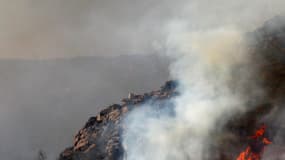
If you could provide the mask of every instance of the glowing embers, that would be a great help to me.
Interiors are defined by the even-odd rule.
[[[245,151],[241,152],[237,159],[235,160],[261,160],[261,159],[265,146],[271,144],[271,141],[267,138],[265,134],[266,130],[266,126],[264,125],[262,125],[257,131],[256,129],[255,135],[251,136],[249,142],[248,146]]]

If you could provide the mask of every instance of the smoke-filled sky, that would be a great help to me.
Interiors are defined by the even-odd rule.
[[[146,53],[153,53],[157,48],[157,44],[164,40],[164,36],[163,32],[165,25],[176,19],[187,19],[190,23],[190,28],[208,28],[217,25],[233,24],[252,29],[258,24],[274,15],[283,13],[283,7],[285,2],[281,0],[242,0],[236,1],[230,0],[217,0],[213,1],[205,0],[175,0],[177,1],[167,0],[156,1],[154,0],[146,0],[142,1],[136,0],[92,0],[42,0],[38,1],[32,0],[13,1],[7,0],[0,0],[0,58],[47,58],[92,55],[108,55]]]
[[[70,0],[0,0],[0,67],[0,103],[1,121],[0,148],[1,158],[9,160],[20,159],[30,159],[36,153],[38,148],[44,149],[53,159],[58,152],[72,141],[72,137],[88,117],[98,111],[98,106],[116,103],[129,92],[144,92],[156,88],[169,78],[168,68],[170,60],[164,56],[164,51],[168,50],[169,37],[174,37],[183,41],[184,30],[197,34],[197,30],[201,31],[213,28],[233,27],[243,30],[250,31],[261,25],[266,20],[276,15],[284,13],[285,0],[214,0],[160,0]],[[197,46],[199,50],[203,49],[200,42]],[[75,58],[73,57],[91,56],[86,58]],[[172,58],[176,58],[176,54],[171,54]],[[179,46],[184,44],[175,44]],[[152,54],[163,53],[158,55]]]

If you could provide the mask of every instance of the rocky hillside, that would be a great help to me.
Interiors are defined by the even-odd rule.
[[[130,93],[128,98],[123,99],[121,104],[115,104],[110,106],[103,110],[96,116],[89,119],[85,125],[76,135],[74,139],[74,143],[72,147],[66,149],[60,156],[60,160],[77,160],[82,159],[111,160],[117,160],[121,159],[124,153],[123,148],[121,142],[121,133],[124,127],[121,122],[124,118],[125,114],[130,111],[142,104],[150,101],[150,100],[154,103],[159,103],[163,104],[163,100],[166,100],[178,94],[175,90],[177,84],[173,81],[167,81],[159,90],[146,93],[142,95],[137,95]]]
[[[258,72],[256,77],[266,90],[266,98],[262,100],[257,100],[262,102],[257,105],[256,103],[248,105],[256,105],[245,114],[234,117],[225,127],[224,133],[222,133],[220,138],[213,150],[215,156],[211,159],[224,160],[230,160],[234,159],[247,143],[247,138],[257,126],[260,120],[270,114],[278,116],[283,110],[282,106],[285,90],[285,28],[281,25],[274,24],[285,24],[284,18],[280,17],[276,18],[265,23],[264,27],[260,28],[256,32],[250,33],[250,37],[253,38],[255,43],[252,43],[250,50],[257,63],[252,65],[258,68]],[[103,110],[96,116],[90,118],[82,129],[75,136],[73,145],[61,153],[59,160],[87,160],[91,159],[102,160],[121,160],[124,154],[124,150],[121,143],[121,134],[124,127],[121,122],[126,114],[133,109],[151,100],[151,103],[160,103],[159,107],[164,107],[163,102],[166,100],[179,94],[176,90],[177,83],[173,81],[167,81],[159,90],[141,95],[129,94],[129,97],[122,100],[122,103],[112,105]],[[285,134],[285,126],[274,124],[275,119],[270,118],[265,121],[272,124],[269,128],[269,135],[272,139],[277,131]],[[280,141],[274,146],[285,153],[284,142]]]

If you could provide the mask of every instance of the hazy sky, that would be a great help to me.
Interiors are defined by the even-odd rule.
[[[161,27],[159,21],[163,21],[163,16],[167,16],[173,8],[167,5],[161,10],[151,11],[155,8],[160,10],[161,4],[155,1],[150,0],[140,1],[121,0],[123,1],[101,0],[50,0],[46,1],[24,0],[20,1],[0,0],[0,17],[1,21],[0,30],[0,53],[0,57],[7,58],[49,58],[67,56],[102,55],[129,54],[142,52],[146,53],[151,50],[151,44],[157,35],[156,31]]]
[[[190,21],[192,28],[210,27],[214,25],[236,24],[246,27],[252,28],[265,19],[273,16],[277,14],[283,13],[283,7],[285,3],[283,0],[238,0],[240,1],[218,0],[213,1],[205,0],[194,0],[190,1],[186,0],[162,0],[158,1],[152,0],[77,0],[22,0],[18,1],[4,0],[0,0],[0,58],[48,58],[72,56],[97,55],[109,55],[126,54],[149,53],[154,52],[156,45],[164,40],[164,27],[176,20],[182,19]]]
[[[135,55],[131,56],[109,57],[106,58],[98,57],[84,57],[71,59],[49,60],[40,61],[38,60],[0,60],[0,147],[0,155],[2,160],[33,160],[39,149],[42,149],[48,154],[49,160],[54,160],[63,149],[71,145],[73,141],[73,137],[76,133],[84,124],[90,116],[95,116],[100,110],[109,105],[116,103],[120,103],[121,99],[127,97],[129,92],[138,93],[148,92],[159,88],[168,78],[168,62],[166,58],[150,55],[146,56],[144,55],[140,56]]]

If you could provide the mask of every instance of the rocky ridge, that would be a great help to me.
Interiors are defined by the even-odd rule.
[[[174,81],[167,81],[159,90],[146,93],[142,95],[138,95],[130,93],[128,97],[123,99],[121,104],[114,104],[101,111],[97,116],[89,118],[89,119],[81,130],[75,135],[73,146],[68,148],[60,154],[60,160],[94,159],[99,160],[117,160],[122,158],[124,151],[121,142],[121,133],[124,127],[122,123],[124,117],[127,113],[135,108],[140,105],[150,101],[155,102],[166,100],[171,98],[178,94],[175,89],[176,89],[177,83]]]

